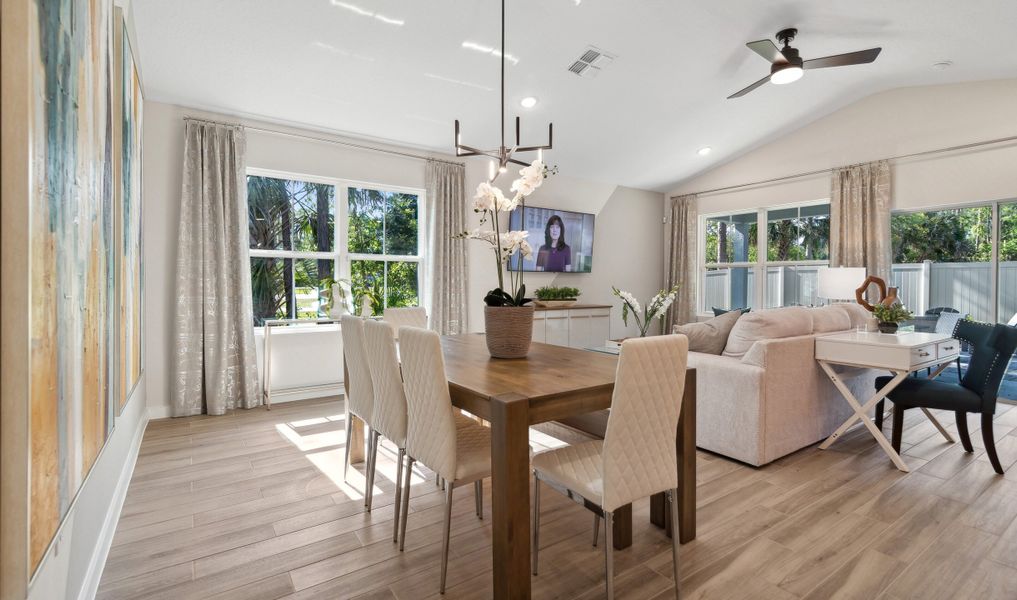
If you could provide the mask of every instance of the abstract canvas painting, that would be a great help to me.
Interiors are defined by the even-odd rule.
[[[112,429],[114,416],[112,409],[116,362],[113,358],[115,283],[112,151],[111,0],[37,0],[30,5],[31,102],[30,107],[31,188],[30,217],[30,406],[30,480],[29,565],[33,574]]]
[[[115,70],[120,74],[120,180],[116,203],[119,252],[118,271],[119,320],[118,325],[119,383],[118,414],[125,406],[141,376],[142,354],[142,247],[141,243],[142,171],[141,153],[142,143],[142,107],[143,101],[140,80],[124,22],[119,17],[115,26],[120,28],[119,68]]]

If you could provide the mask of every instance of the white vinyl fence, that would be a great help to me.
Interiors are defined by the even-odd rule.
[[[902,303],[916,314],[922,314],[930,308],[950,307],[981,321],[992,321],[993,297],[991,283],[991,264],[987,262],[959,263],[936,263],[928,261],[914,264],[893,264],[891,285],[898,287]],[[821,304],[816,292],[819,266],[775,266],[766,268],[765,307]],[[1006,323],[1017,313],[1017,262],[1001,262],[999,266],[999,304],[998,321]],[[704,273],[704,307],[730,307],[731,269],[721,269]],[[754,305],[756,268],[748,268],[747,287],[748,305]]]

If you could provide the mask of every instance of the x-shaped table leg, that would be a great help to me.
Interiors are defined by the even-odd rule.
[[[826,440],[818,448],[825,450],[859,420],[864,424],[898,469],[904,472],[910,471],[902,459],[882,433],[867,416],[867,412],[873,408],[875,404],[882,400],[908,376],[909,371],[894,370],[894,378],[875,393],[865,404],[861,405],[830,364],[825,361],[817,361],[852,408],[855,413],[847,420]]]
[[[955,441],[949,433],[926,407],[921,407],[922,411],[925,415],[948,442],[955,443]],[[928,379],[934,379],[940,375],[944,370],[952,364],[953,359],[950,360],[941,364],[929,375]]]

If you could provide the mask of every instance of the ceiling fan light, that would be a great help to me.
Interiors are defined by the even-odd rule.
[[[796,81],[802,77],[804,72],[802,68],[797,66],[791,65],[773,72],[770,77],[770,82],[774,84],[781,85],[788,84]]]

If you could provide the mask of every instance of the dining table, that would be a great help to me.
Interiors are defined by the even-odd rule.
[[[531,591],[530,564],[530,463],[529,426],[557,421],[568,423],[572,420],[610,408],[619,357],[611,354],[534,342],[524,359],[493,359],[488,352],[484,334],[473,333],[441,337],[441,342],[450,394],[453,405],[488,422],[491,428],[493,594],[496,599],[528,599]],[[686,381],[676,438],[680,542],[685,543],[695,538],[696,475],[695,428],[696,377],[694,368],[686,369]],[[632,544],[632,510],[630,505],[615,511],[613,548],[624,549]],[[660,493],[650,499],[650,521],[671,535],[672,526],[664,495]],[[362,438],[362,423],[354,422],[354,445]],[[353,460],[361,460],[362,452],[356,445]]]

